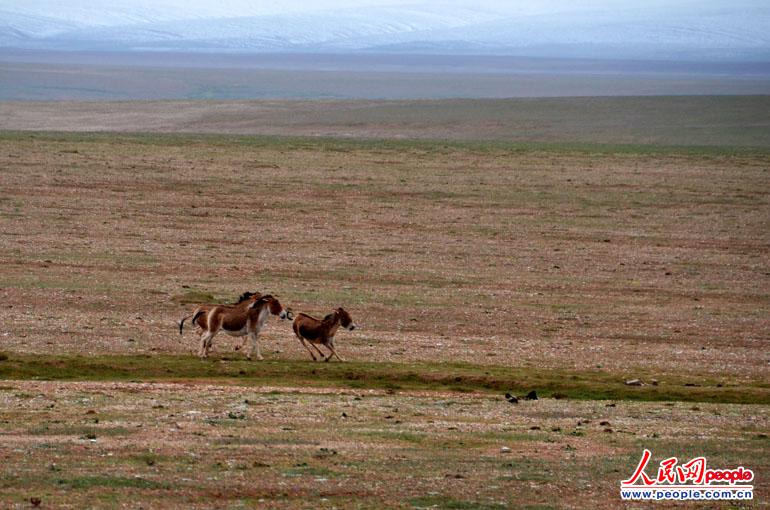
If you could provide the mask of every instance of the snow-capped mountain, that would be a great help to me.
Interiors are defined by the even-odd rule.
[[[265,0],[163,0],[114,0],[103,6],[87,0],[0,0],[0,47],[38,49],[282,52],[347,52],[504,54],[517,55],[661,59],[770,59],[770,3],[763,0],[682,0],[678,1],[648,0],[637,4],[622,0],[542,0],[537,2],[478,0],[453,0],[399,4],[385,0],[319,0],[312,2]]]

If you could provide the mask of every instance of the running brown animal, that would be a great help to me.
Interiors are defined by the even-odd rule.
[[[206,324],[201,335],[201,342],[199,352],[201,358],[208,357],[214,337],[221,329],[229,335],[239,337],[247,336],[250,341],[250,348],[246,356],[250,360],[256,351],[257,360],[264,359],[260,352],[257,336],[266,322],[270,314],[278,316],[283,320],[291,317],[291,313],[284,309],[280,302],[271,295],[264,295],[257,298],[253,296],[249,297],[246,306],[241,305],[217,305],[209,310],[199,310],[195,312],[192,319],[194,324],[200,315],[206,314]]]
[[[307,349],[314,361],[318,360],[310,347],[312,346],[324,360],[328,362],[332,355],[336,356],[339,361],[344,361],[338,354],[334,346],[334,336],[337,330],[340,326],[352,331],[357,327],[354,323],[349,313],[340,307],[320,320],[303,313],[298,313],[293,323],[293,329],[301,344]],[[323,345],[330,350],[330,354],[327,356],[319,349],[318,344]]]
[[[205,304],[197,305],[192,314],[186,316],[179,321],[179,331],[181,336],[183,333],[183,326],[185,321],[194,317],[194,315],[198,317],[192,322],[204,331],[207,327],[207,318],[208,314],[215,306],[237,307],[246,308],[251,304],[262,296],[259,292],[254,293],[246,291],[242,294],[237,302],[229,305]],[[202,314],[197,314],[201,311],[205,312]]]

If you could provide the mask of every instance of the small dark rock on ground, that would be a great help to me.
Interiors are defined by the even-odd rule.
[[[506,400],[511,403],[515,403],[514,404],[518,403],[518,398],[515,396],[509,393],[506,393],[505,396]]]

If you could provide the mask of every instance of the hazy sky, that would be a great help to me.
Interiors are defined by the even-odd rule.
[[[709,59],[750,58],[764,60],[770,55],[770,0],[109,0],[0,0],[0,47],[36,49],[137,49],[193,51],[381,51],[484,52],[536,56],[619,57],[661,59],[688,58]]]
[[[178,19],[188,14],[194,17],[207,16],[235,17],[242,16],[287,14],[314,11],[349,9],[364,10],[368,7],[401,6],[451,14],[454,9],[484,10],[503,15],[522,15],[582,11],[622,11],[628,9],[654,9],[664,6],[689,5],[722,9],[726,12],[735,12],[748,7],[761,7],[770,4],[768,0],[540,0],[428,0],[424,1],[396,0],[114,0],[101,2],[89,0],[0,0],[0,10],[19,12],[47,13],[53,16],[77,20],[79,16],[92,19],[94,13],[132,9],[138,12],[166,12]]]

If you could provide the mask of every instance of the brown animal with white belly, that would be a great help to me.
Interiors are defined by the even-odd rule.
[[[354,323],[349,313],[340,307],[320,320],[303,313],[298,313],[293,323],[293,329],[301,344],[307,349],[314,361],[318,360],[310,346],[321,356],[321,358],[328,362],[332,355],[336,356],[340,361],[344,361],[337,353],[334,344],[334,336],[337,330],[341,326],[352,331],[357,327]],[[324,345],[331,353],[327,356],[319,349],[318,345]]]
[[[244,292],[236,303],[224,305],[218,304],[198,304],[192,314],[186,316],[179,321],[179,329],[180,335],[182,335],[185,321],[196,317],[193,323],[203,330],[207,330],[207,319],[208,313],[214,308],[218,306],[229,307],[237,307],[245,310],[255,301],[262,297],[261,293]]]
[[[211,349],[214,336],[221,330],[229,335],[238,337],[247,336],[251,345],[246,357],[251,359],[256,350],[256,359],[263,360],[257,340],[257,336],[266,322],[270,314],[279,316],[283,320],[291,317],[291,313],[284,309],[278,300],[269,294],[258,297],[252,296],[248,299],[248,305],[244,307],[237,305],[218,305],[208,310],[202,309],[196,310],[192,318],[193,324],[201,315],[206,314],[206,320],[201,337],[199,356],[203,358],[207,357]]]

